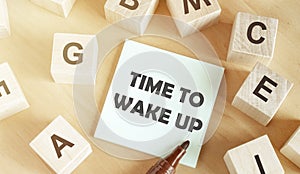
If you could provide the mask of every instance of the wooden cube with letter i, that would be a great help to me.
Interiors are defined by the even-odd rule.
[[[141,35],[144,33],[151,19],[151,15],[153,15],[158,5],[159,1],[160,0],[107,0],[104,8],[105,10],[105,15],[107,20],[112,23],[118,22],[119,26],[130,31],[131,32]],[[124,22],[119,22],[120,21],[121,21],[124,20]]]
[[[233,26],[232,30],[230,43],[228,51],[227,60],[238,64],[243,65],[249,69],[253,68],[257,61],[259,61],[267,66],[269,64],[273,57],[275,46],[278,24],[278,20],[273,18],[266,17],[253,15],[247,13],[239,12],[236,16]]]
[[[93,84],[95,75],[97,71],[98,49],[98,45],[96,37],[93,35],[65,34],[67,33],[56,33],[54,36],[52,57],[51,70],[51,74],[53,78],[56,83],[73,84]]]
[[[6,0],[0,0],[0,38],[4,38],[9,36],[10,34],[10,27],[8,13]]]
[[[230,174],[284,174],[283,168],[279,160],[267,135],[258,138],[239,146],[227,151],[224,157],[225,162]]]
[[[53,169],[56,173],[62,174],[66,174],[70,173],[88,157],[92,152],[91,146],[62,116],[59,116],[47,126],[30,144],[31,148]]]
[[[232,105],[234,106],[255,120],[261,124],[265,126],[269,123],[276,113],[286,97],[291,89],[293,84],[281,76],[271,70],[261,63],[257,63],[243,84],[234,98]]]
[[[30,106],[29,105],[15,76],[8,63],[4,63],[0,64],[0,120],[1,120],[21,111],[26,109]]]
[[[189,35],[193,33],[217,23],[220,15],[221,13],[221,9],[219,4],[217,0],[167,0],[167,5],[172,16],[175,20],[175,23],[181,36],[184,37]]]

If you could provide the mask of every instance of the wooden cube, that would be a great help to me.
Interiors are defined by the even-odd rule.
[[[66,34],[63,33],[56,33],[54,36],[52,57],[51,70],[51,74],[53,78],[56,83],[73,84],[94,84],[94,78],[97,72],[98,46],[96,37],[93,35]]]
[[[288,94],[291,89],[293,84],[281,76],[269,69],[261,63],[257,63],[243,84],[234,98],[232,105],[234,106],[255,120],[261,124],[265,126],[269,123],[274,116]]]
[[[167,0],[167,5],[172,16],[175,20],[175,23],[181,36],[184,37],[189,35],[197,31],[208,27],[212,25],[217,23],[220,15],[221,14],[221,10],[220,5],[219,5],[217,0]]]
[[[233,25],[231,36],[230,43],[228,51],[227,60],[244,66],[250,69],[259,61],[267,66],[272,59],[274,52],[276,39],[278,24],[278,20],[273,18],[258,16],[246,13],[239,12],[236,16],[235,21]]]
[[[284,155],[296,165],[300,168],[300,126],[289,139],[281,149],[280,152]]]
[[[0,0],[0,38],[4,38],[9,36],[10,34],[10,27],[8,13],[7,9],[7,5],[6,0]]]
[[[31,2],[32,2],[39,6],[48,10],[61,16],[66,18],[69,14],[76,0],[31,0]]]
[[[284,174],[284,170],[277,156],[267,135],[262,136],[256,139],[239,146],[227,151],[224,157],[224,160],[228,169],[231,174]]]
[[[124,0],[107,0],[104,8],[105,10],[105,15],[107,20],[112,23],[118,22],[118,23],[121,27],[130,31],[134,33],[142,35],[145,32],[153,14],[158,6],[159,0],[132,0],[128,1]],[[124,20],[124,22],[120,22],[118,21]]]
[[[65,174],[70,173],[88,157],[92,152],[91,146],[62,116],[59,116],[47,126],[30,144],[31,148],[53,169],[56,173]]]
[[[28,108],[30,106],[29,105],[23,93],[21,88],[16,79],[8,63],[2,63],[4,64],[0,64],[0,120],[1,120]]]

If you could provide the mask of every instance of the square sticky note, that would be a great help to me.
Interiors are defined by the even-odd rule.
[[[128,40],[125,43],[109,90],[102,111],[94,136],[101,139],[133,149],[149,154],[157,156],[164,156],[169,153],[179,144],[186,140],[190,140],[191,143],[184,158],[180,162],[191,167],[196,167],[199,154],[218,92],[224,69],[221,67],[187,57],[137,42]]]

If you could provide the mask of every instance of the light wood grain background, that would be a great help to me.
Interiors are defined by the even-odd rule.
[[[287,174],[300,173],[300,169],[284,157],[279,150],[294,131],[300,124],[300,76],[300,19],[300,1],[296,0],[285,1],[281,0],[219,0],[222,10],[220,23],[203,31],[216,50],[226,68],[227,88],[227,100],[226,107],[222,121],[214,137],[203,147],[196,170],[183,166],[178,167],[177,174],[196,174],[228,173],[223,158],[227,150],[267,133]],[[13,70],[31,106],[30,108],[22,112],[0,122],[0,173],[10,174],[19,173],[53,173],[41,159],[33,152],[29,146],[30,141],[41,131],[58,115],[63,115],[80,133],[84,135],[75,116],[73,107],[72,86],[55,84],[50,75],[50,69],[53,33],[62,32],[88,34],[96,34],[109,24],[104,17],[104,6],[105,0],[77,0],[68,18],[64,19],[33,4],[28,0],[7,0],[9,16],[12,33],[11,37],[0,40],[0,63],[7,61]],[[238,11],[242,11],[272,17],[280,19],[274,58],[270,65],[271,68],[294,83],[293,88],[281,107],[275,117],[267,127],[262,126],[236,109],[231,104],[233,98],[249,72],[235,65],[225,62],[227,53],[232,25],[235,15]],[[157,160],[137,161],[122,160],[109,155],[93,146],[93,154],[73,172],[75,173],[136,174],[144,173]],[[161,0],[156,13],[160,14],[169,15],[165,0]],[[160,44],[166,46],[171,46],[176,51],[181,46],[175,43],[171,45],[166,41],[162,40]],[[108,67],[105,74],[111,74]]]

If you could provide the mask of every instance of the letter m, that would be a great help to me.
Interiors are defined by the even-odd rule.
[[[184,6],[184,14],[189,14],[189,10],[188,1],[189,1],[191,5],[192,5],[195,10],[199,10],[200,8],[200,2],[201,0],[183,0]],[[205,2],[206,6],[210,6],[211,4],[212,3],[208,0],[203,0]]]

